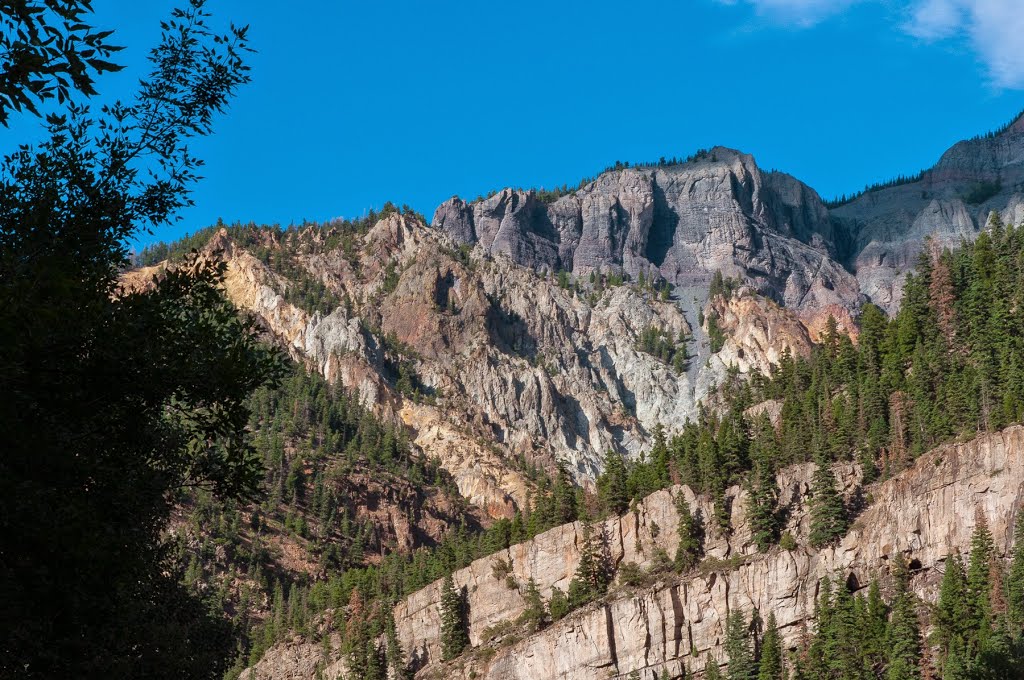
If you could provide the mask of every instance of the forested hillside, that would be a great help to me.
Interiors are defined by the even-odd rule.
[[[917,456],[943,442],[1001,428],[1020,419],[1024,403],[1024,327],[1022,323],[1024,230],[993,220],[988,231],[955,251],[929,250],[907,281],[904,308],[892,319],[870,304],[862,309],[856,343],[831,325],[808,357],[786,356],[768,377],[731,375],[697,422],[659,427],[652,450],[634,462],[610,451],[593,495],[575,487],[564,470],[533,471],[537,492],[514,518],[482,523],[461,505],[442,471],[414,451],[401,432],[378,422],[340,388],[298,370],[278,391],[260,390],[252,401],[254,439],[267,467],[268,500],[243,512],[245,529],[220,539],[260,546],[261,536],[283,533],[306,545],[317,566],[306,573],[261,572],[253,551],[237,551],[249,560],[247,589],[235,616],[249,632],[234,672],[257,661],[268,646],[295,633],[339,643],[352,677],[383,678],[387,666],[406,673],[408,656],[397,647],[390,610],[404,596],[472,562],[562,523],[619,514],[655,490],[681,482],[712,499],[716,531],[727,530],[731,512],[724,491],[733,483],[748,489],[748,515],[760,550],[792,549],[775,481],[779,470],[796,463],[817,462],[812,491],[810,543],[824,548],[841,538],[867,501],[862,494],[844,500],[832,471],[834,462],[856,463],[865,489],[909,466]],[[770,612],[761,612],[761,622],[737,619],[729,624],[730,678],[754,677],[742,669],[761,669],[759,677],[776,678],[783,657],[799,678],[916,677],[927,667],[949,669],[945,677],[989,677],[998,668],[1015,668],[1020,659],[1024,559],[1016,558],[1009,570],[996,561],[983,527],[962,579],[952,557],[938,610],[930,613],[907,589],[905,564],[886,578],[886,599],[877,584],[853,598],[843,582],[822,584],[817,630],[795,656],[777,650]],[[351,506],[361,492],[351,484],[362,476],[382,478],[392,490],[408,485],[431,499],[447,499],[442,531],[400,544]],[[595,529],[570,591],[544,600],[534,591],[535,610],[524,622],[533,631],[605,595],[613,582],[638,583],[651,577],[607,564],[607,541]],[[701,565],[703,527],[692,517],[680,524],[681,548],[653,569],[685,574]],[[462,651],[458,599],[448,603],[451,657]],[[201,559],[190,577],[194,586],[209,587],[217,570]],[[413,527],[430,502],[399,502]],[[196,520],[211,507],[202,502],[192,510],[198,536],[219,524]],[[970,624],[943,623],[951,607],[973,612]],[[232,511],[220,507],[219,527],[232,524]],[[729,296],[737,286],[723,280],[714,293]],[[930,626],[937,630],[933,645],[919,634]]]

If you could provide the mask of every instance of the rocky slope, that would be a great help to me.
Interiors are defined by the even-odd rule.
[[[856,590],[878,576],[885,585],[890,562],[901,552],[912,566],[912,588],[925,602],[934,601],[944,562],[949,554],[966,552],[978,514],[987,518],[1000,556],[1008,555],[1013,525],[1024,497],[1024,427],[1016,426],[966,443],[943,446],[918,459],[914,466],[892,479],[868,488],[869,503],[838,547],[818,551],[804,547],[758,554],[746,522],[742,489],[730,489],[733,511],[728,536],[709,528],[705,560],[697,570],[681,577],[666,572],[656,576],[652,585],[635,588],[619,585],[605,598],[526,638],[494,635],[495,626],[514,619],[524,610],[523,585],[532,577],[546,598],[554,587],[565,589],[575,570],[582,538],[580,524],[564,525],[455,573],[454,582],[468,593],[471,651],[455,662],[439,663],[439,582],[413,594],[394,609],[399,636],[406,655],[415,660],[422,678],[625,678],[635,671],[645,678],[679,674],[682,663],[691,669],[703,666],[695,660],[707,652],[723,662],[724,621],[731,608],[775,613],[786,645],[795,648],[814,609],[819,579],[825,575],[841,579]],[[677,544],[675,499],[681,495],[695,512],[710,518],[710,504],[683,486],[649,495],[632,513],[606,521],[614,563],[650,565],[660,548],[672,554]],[[275,649],[245,676],[251,679],[313,678],[307,669],[338,663],[336,657],[325,658],[321,646],[296,640]],[[791,510],[788,529],[803,547],[808,531],[807,496],[812,467],[799,466],[780,473],[781,502]],[[517,589],[493,573],[497,558],[509,561]],[[839,469],[838,476],[847,490],[856,487],[856,469]]]
[[[747,295],[725,322],[728,338],[720,359],[708,362],[709,350],[699,341],[678,343],[696,331],[676,304],[630,284],[579,292],[481,248],[460,252],[447,237],[411,216],[393,215],[381,221],[360,239],[355,256],[317,242],[324,234],[310,232],[311,243],[293,249],[293,268],[282,274],[253,254],[255,247],[235,242],[223,231],[206,248],[227,262],[226,290],[236,305],[257,315],[280,343],[318,372],[353,389],[379,414],[399,421],[412,431],[416,445],[451,472],[465,498],[498,517],[523,504],[529,484],[514,462],[519,459],[546,464],[561,460],[584,483],[599,474],[600,458],[609,448],[633,456],[649,446],[651,432],[658,423],[681,423],[695,415],[697,406],[735,362],[743,369],[764,369],[786,347],[807,345],[807,333],[792,314],[774,304]],[[697,357],[683,373],[640,348],[642,333],[653,328]],[[341,301],[329,313],[311,312],[289,298],[289,289],[301,285],[301,279],[313,279]],[[395,362],[410,366],[424,398],[402,392],[396,381]],[[284,244],[269,242],[271,252],[287,249]],[[743,328],[727,325],[743,317]]]
[[[662,278],[678,286],[706,286],[715,271],[749,280],[761,292],[793,309],[816,311],[830,304],[853,309],[860,301],[856,279],[836,261],[843,247],[844,234],[834,232],[827,209],[813,190],[786,174],[762,172],[749,155],[718,146],[705,155],[684,164],[611,170],[574,192],[545,205],[534,192],[508,189],[472,205],[453,197],[436,210],[432,224],[461,243],[478,244],[488,252],[507,254],[515,261],[539,270],[567,270],[580,277],[595,272],[622,271],[635,279],[640,276]]]
[[[487,252],[507,254],[515,261],[538,270],[566,270],[584,276],[593,271],[621,271],[633,276],[660,277],[678,286],[704,288],[715,271],[742,278],[764,295],[803,315],[818,315],[827,307],[851,311],[865,298],[892,312],[898,307],[903,276],[915,263],[927,236],[939,246],[953,246],[983,230],[992,210],[1001,212],[1007,222],[1019,223],[1024,216],[1024,117],[997,133],[957,143],[917,179],[867,191],[829,211],[815,191],[787,174],[762,171],[749,155],[719,146],[683,164],[613,169],[551,203],[542,202],[537,192],[508,189],[470,204],[454,196],[436,210],[432,224],[461,243],[480,244]]]
[[[914,265],[927,237],[931,236],[937,247],[954,247],[963,239],[971,240],[984,228],[992,211],[1000,211],[1005,222],[1017,224],[1024,218],[1024,117],[1020,117],[998,134],[959,142],[945,152],[936,165],[915,181],[864,193],[854,200],[831,211],[836,228],[851,235],[852,241],[847,264],[855,272],[862,292],[878,305],[891,312],[899,305],[902,277]]]

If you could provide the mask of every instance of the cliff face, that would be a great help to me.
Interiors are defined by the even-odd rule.
[[[885,580],[893,555],[904,553],[914,572],[912,587],[924,601],[934,601],[944,559],[951,553],[967,551],[978,511],[989,521],[1000,555],[1009,553],[1013,524],[1024,495],[1024,427],[1019,426],[963,444],[944,446],[920,458],[910,470],[867,490],[873,499],[838,547],[821,551],[804,548],[757,553],[744,518],[743,491],[732,489],[732,532],[728,537],[711,531],[706,554],[720,562],[706,562],[702,571],[681,577],[666,575],[649,588],[618,588],[602,602],[586,608],[521,641],[442,667],[435,664],[439,656],[437,607],[440,583],[412,595],[394,609],[404,650],[427,663],[421,672],[424,677],[479,677],[499,679],[624,677],[636,670],[645,678],[659,676],[663,667],[675,675],[683,662],[691,669],[702,667],[695,659],[708,651],[723,662],[724,621],[731,608],[775,614],[786,644],[795,648],[805,622],[812,616],[820,577],[830,575],[858,588],[866,586],[874,576]],[[607,523],[614,562],[650,563],[658,547],[672,554],[677,544],[674,496],[682,494],[696,511],[709,518],[710,506],[682,486],[650,495],[635,511]],[[533,577],[547,598],[552,586],[565,589],[576,567],[582,530],[576,524],[560,527],[496,556],[508,559],[519,585]],[[521,596],[492,574],[490,557],[454,574],[455,584],[467,588],[471,644],[482,645],[485,628],[516,617],[525,607]],[[792,509],[788,530],[805,546],[808,527],[805,500],[812,468],[806,465],[781,474],[782,502]],[[847,489],[853,487],[853,469],[839,471]]]
[[[657,276],[679,286],[705,287],[714,271],[746,277],[759,291],[799,311],[819,309],[830,304],[851,308],[860,301],[855,278],[835,261],[845,236],[834,231],[828,212],[815,192],[788,175],[760,171],[751,156],[718,146],[705,156],[684,164],[650,168],[630,168],[606,172],[577,191],[545,205],[531,192],[507,189],[483,201],[469,204],[455,197],[438,207],[432,224],[461,243],[478,244],[488,252],[506,254],[515,261],[538,270],[567,270],[580,277],[597,272],[623,271],[634,278]]]
[[[978,512],[990,523],[998,555],[1005,559],[1011,548],[1012,528],[1024,497],[1024,427],[1017,426],[961,444],[945,445],[919,458],[913,466],[896,477],[866,488],[867,504],[840,545],[820,551],[806,548],[810,522],[806,505],[813,465],[796,466],[779,473],[780,504],[791,512],[786,528],[801,546],[789,552],[778,547],[758,554],[745,518],[745,491],[729,489],[732,511],[728,536],[706,525],[705,560],[696,570],[681,576],[665,571],[644,587],[615,586],[603,600],[585,607],[523,639],[493,632],[525,611],[524,585],[532,577],[546,599],[554,586],[565,591],[578,563],[583,529],[578,523],[563,525],[457,571],[452,580],[467,594],[471,651],[452,663],[440,663],[439,582],[413,594],[394,608],[400,644],[419,669],[417,678],[565,679],[626,678],[635,670],[644,678],[658,678],[664,668],[675,678],[684,663],[691,670],[702,668],[705,652],[724,663],[725,620],[731,608],[775,614],[786,647],[795,648],[813,615],[820,579],[826,575],[859,590],[877,577],[887,589],[889,564],[902,552],[912,568],[912,588],[924,602],[934,602],[946,557],[967,552]],[[711,504],[682,486],[651,494],[630,513],[605,523],[614,564],[651,565],[660,549],[672,555],[678,543],[676,498],[683,497],[697,517],[711,518]],[[251,679],[313,678],[302,669],[339,663],[335,654],[325,656],[317,646],[297,640],[277,647],[245,676]],[[857,470],[850,466],[836,469],[841,486],[848,492],[857,486]],[[493,569],[498,560],[508,560],[516,588]]]
[[[905,273],[914,266],[928,236],[941,248],[974,238],[986,224],[992,211],[1000,211],[1005,221],[1017,224],[1024,218],[1024,121],[1022,117],[999,133],[957,143],[917,180],[867,192],[829,211],[815,191],[787,174],[761,171],[751,156],[720,146],[694,161],[677,165],[609,170],[579,189],[550,203],[541,202],[536,193],[507,189],[485,200],[468,204],[457,197],[443,203],[434,214],[433,225],[460,243],[479,244],[489,253],[505,253],[515,261],[538,270],[566,270],[580,276],[595,271],[624,271],[633,277],[657,275],[678,286],[704,288],[715,270],[745,279],[761,293],[806,317],[832,306],[836,312],[853,309],[866,298],[892,313],[898,308]]]
[[[1023,116],[999,134],[959,142],[946,151],[934,167],[925,171],[917,181],[868,192],[832,211],[833,220],[839,229],[853,237],[848,264],[856,274],[862,293],[891,313],[897,308],[901,297],[902,282],[907,271],[914,266],[928,236],[939,247],[955,247],[963,239],[972,240],[986,224],[992,211],[1000,211],[1005,222],[1019,224],[1024,217],[1024,120]]]
[[[762,370],[788,346],[807,347],[807,331],[791,312],[751,295],[732,304],[736,309],[723,315],[723,324],[733,341],[711,362],[702,331],[689,322],[678,304],[629,285],[610,287],[599,293],[575,292],[502,256],[491,257],[483,249],[461,254],[444,235],[408,217],[395,215],[381,221],[362,238],[355,260],[336,249],[313,248],[294,257],[301,276],[317,281],[345,302],[325,315],[289,301],[289,290],[303,282],[280,274],[222,233],[207,248],[227,261],[226,291],[238,306],[257,315],[272,335],[296,357],[333,381],[341,381],[381,415],[404,423],[426,455],[439,458],[467,499],[499,517],[525,501],[528,484],[510,461],[519,455],[538,462],[564,461],[581,482],[593,479],[600,471],[600,458],[609,448],[634,456],[649,446],[651,432],[658,423],[680,423],[695,416],[698,405],[734,362],[744,370]],[[686,350],[695,357],[684,372],[642,350],[641,335],[655,328],[673,342],[697,334]],[[395,344],[430,398],[416,400],[397,390],[393,368],[387,364]]]

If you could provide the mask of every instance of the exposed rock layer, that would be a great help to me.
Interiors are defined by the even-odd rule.
[[[874,499],[838,547],[821,551],[802,548],[757,554],[743,515],[743,492],[733,488],[732,534],[727,537],[711,533],[707,554],[718,559],[743,557],[702,574],[667,580],[645,590],[620,590],[601,604],[593,605],[516,644],[499,650],[491,661],[448,666],[442,674],[452,678],[456,672],[503,680],[514,679],[624,677],[636,669],[645,678],[665,667],[674,675],[682,663],[697,669],[696,657],[708,652],[723,661],[724,622],[730,608],[776,614],[785,643],[796,647],[803,623],[812,617],[819,579],[827,574],[861,588],[876,576],[885,580],[893,556],[903,552],[914,569],[912,588],[926,601],[935,601],[940,567],[949,553],[967,551],[978,511],[988,520],[1001,555],[1009,552],[1013,524],[1024,494],[1024,427],[1017,426],[964,444],[944,446],[922,457],[911,469],[869,490]],[[625,517],[607,522],[614,561],[648,564],[659,547],[672,554],[677,543],[673,494],[683,494],[695,509],[708,518],[710,507],[684,487],[652,495]],[[506,555],[520,584],[533,577],[547,597],[552,586],[565,588],[575,569],[581,537],[579,525],[565,525],[509,550]],[[454,574],[456,584],[467,588],[470,607],[470,633],[472,644],[480,644],[485,627],[517,616],[524,608],[523,598],[493,577],[487,557]],[[403,645],[422,659],[438,659],[437,583],[400,602],[395,612]],[[783,503],[794,502],[789,529],[805,545],[808,519],[804,504],[812,468],[804,466],[785,471],[780,478]],[[852,469],[840,475],[851,488]]]

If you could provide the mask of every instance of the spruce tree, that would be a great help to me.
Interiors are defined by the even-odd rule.
[[[385,635],[386,643],[386,664],[389,671],[388,677],[394,680],[407,680],[410,676],[409,668],[407,666],[402,648],[398,638],[396,625],[393,614],[387,615]]]
[[[881,595],[878,579],[873,579],[869,587],[866,601],[864,605],[864,615],[862,636],[864,641],[864,656],[869,670],[877,676],[884,667],[887,659],[887,648],[888,608]]]
[[[570,610],[570,604],[564,592],[555,586],[552,590],[551,597],[549,603],[549,610],[551,621],[557,621],[564,617]]]
[[[758,420],[756,433],[751,446],[753,469],[746,485],[748,494],[747,511],[754,541],[762,552],[778,541],[780,528],[776,509],[778,490],[775,474],[775,467],[777,455],[774,428],[766,415],[762,414]]]
[[[1007,580],[1007,596],[1008,618],[1013,634],[1020,636],[1024,631],[1024,512],[1019,512],[1015,526],[1012,560]]]
[[[766,626],[761,646],[761,655],[757,678],[759,680],[784,680],[784,666],[782,644],[777,627],[777,623],[774,612],[770,612],[767,619]]]
[[[679,521],[677,529],[679,540],[674,560],[674,566],[677,572],[682,573],[695,566],[699,560],[702,552],[702,544],[699,524],[690,509],[684,495],[680,493],[675,500]]]
[[[455,589],[453,578],[450,574],[445,577],[442,587],[440,606],[442,658],[447,661],[458,657],[469,643],[465,622],[466,618],[463,597],[461,593]]]
[[[888,680],[917,680],[921,677],[920,668],[921,651],[920,628],[916,610],[916,599],[909,587],[909,571],[903,554],[897,554],[894,564],[894,596],[888,636],[889,652]]]
[[[966,619],[968,627],[967,642],[972,654],[976,654],[984,644],[991,632],[991,610],[990,606],[991,588],[991,572],[994,549],[993,540],[985,516],[979,511],[976,515],[976,524],[972,537],[970,559],[967,574],[967,587],[966,598],[967,606]]]
[[[727,666],[727,680],[753,680],[755,672],[754,660],[749,635],[748,623],[742,612],[734,609],[727,617],[726,626],[726,638],[725,647],[728,661]]]
[[[618,515],[626,511],[629,505],[629,497],[627,485],[627,473],[625,463],[622,455],[612,450],[608,450],[604,457],[604,470],[597,482],[598,495],[603,506],[611,512]]]
[[[823,648],[827,668],[832,677],[854,680],[864,676],[865,665],[862,653],[863,642],[861,622],[857,620],[854,601],[845,584],[841,582],[836,584],[832,602],[832,607],[827,638]]]
[[[951,655],[960,656],[965,649],[966,635],[966,626],[968,622],[967,584],[961,561],[956,554],[947,557],[934,617],[935,629],[934,638],[940,649],[943,657],[947,658]]]
[[[846,533],[848,521],[842,495],[838,491],[836,479],[830,463],[823,455],[818,455],[816,462],[816,468],[813,476],[812,485],[810,541],[812,546],[819,548],[835,543]]]
[[[725,680],[722,674],[718,664],[712,657],[710,652],[705,653],[704,676],[705,680]]]
[[[578,607],[604,595],[614,576],[606,525],[602,521],[596,529],[589,524],[584,523],[579,565],[569,587],[569,601],[572,608]]]
[[[521,617],[528,625],[531,632],[541,629],[545,624],[546,614],[543,600],[541,596],[540,592],[534,579],[530,577],[527,583],[526,591],[524,597],[526,607]]]

